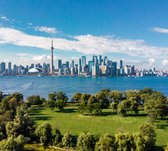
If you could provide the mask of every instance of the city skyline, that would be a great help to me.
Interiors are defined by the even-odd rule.
[[[53,54],[52,50],[54,49],[53,46],[53,42],[51,42],[51,57],[50,64],[44,62],[43,64],[37,63],[39,64],[34,64],[33,62],[29,65],[24,66],[21,64],[19,65],[13,64],[10,62],[6,63],[4,62],[0,62],[0,76],[25,76],[23,75],[30,76],[74,76],[91,77],[89,76],[99,77],[103,76],[110,77],[122,77],[126,76],[131,77],[155,76],[168,76],[168,71],[159,70],[154,67],[148,70],[146,69],[142,69],[140,70],[136,69],[135,65],[134,64],[130,65],[126,64],[121,59],[119,62],[113,61],[115,60],[110,59],[106,56],[99,55],[99,56],[94,55],[92,56],[92,60],[88,60],[87,61],[86,56],[81,56],[76,64],[74,60],[70,61],[66,60],[65,63],[62,59],[58,59],[56,64],[53,59]]]
[[[134,64],[138,69],[149,68],[155,66],[156,68],[167,69],[168,61],[168,44],[166,39],[168,35],[168,25],[165,18],[168,14],[167,7],[168,2],[164,1],[160,2],[155,0],[151,2],[148,2],[144,0],[138,0],[134,1],[130,0],[124,2],[122,1],[106,1],[101,0],[95,1],[66,1],[35,1],[8,1],[2,0],[0,3],[0,62],[8,62],[10,61],[16,64],[21,64],[26,65],[32,62],[37,63],[50,62],[50,49],[51,37],[53,37],[54,45],[54,60],[61,58],[63,60],[77,60],[80,56],[85,55],[90,60],[93,54],[107,56],[117,61],[121,59],[128,64]]]

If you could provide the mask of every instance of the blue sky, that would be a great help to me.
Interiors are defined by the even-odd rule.
[[[107,55],[110,59],[118,61],[119,59],[123,59],[126,64],[134,64],[139,68],[156,66],[158,68],[167,68],[168,62],[168,22],[167,20],[168,12],[167,8],[168,4],[167,0],[116,0],[28,0],[30,1],[24,0],[0,0],[0,60],[6,62],[11,61],[18,64],[29,64],[32,62],[36,63],[49,62],[50,37],[52,36],[54,40],[55,53],[55,62],[56,64],[56,59],[61,58],[64,60],[75,60],[82,55],[86,55],[89,59],[94,54],[98,54]]]

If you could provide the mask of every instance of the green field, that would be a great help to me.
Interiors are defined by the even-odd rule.
[[[93,134],[115,133],[119,130],[121,131],[136,132],[138,131],[139,125],[147,121],[148,117],[142,112],[140,112],[139,116],[133,116],[121,117],[113,113],[111,109],[109,109],[103,110],[103,114],[100,116],[83,116],[76,111],[78,110],[74,107],[67,107],[63,110],[65,111],[60,112],[56,109],[52,110],[50,109],[46,109],[42,108],[34,109],[31,115],[35,120],[38,124],[40,124],[46,121],[49,122],[52,126],[60,129],[62,133],[63,133],[69,132],[74,135],[78,135],[82,132],[89,132]],[[158,146],[163,146],[167,144],[168,142],[168,121],[166,120],[158,120],[155,125],[156,129],[157,136],[156,139],[157,139],[156,144]]]

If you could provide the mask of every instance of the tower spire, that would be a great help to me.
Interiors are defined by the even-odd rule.
[[[54,73],[53,68],[54,70],[53,59],[53,49],[54,51],[53,43],[53,39],[52,37],[51,44],[51,60],[50,71],[50,75],[53,75]]]

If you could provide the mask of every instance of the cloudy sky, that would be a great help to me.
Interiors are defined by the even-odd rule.
[[[50,56],[50,47],[51,37],[53,37],[54,43],[55,64],[58,58],[65,60],[75,60],[82,55],[86,55],[89,60],[93,54],[105,56],[115,61],[123,59],[125,64],[135,64],[137,68],[150,68],[154,66],[159,69],[159,68],[166,69],[168,65],[168,22],[167,18],[168,14],[168,0],[158,0],[82,0],[20,0],[0,0],[0,62],[4,61],[6,62],[10,61],[13,63],[26,65],[32,63],[38,63],[49,62]]]

